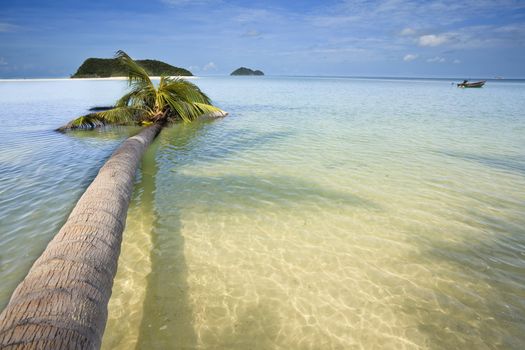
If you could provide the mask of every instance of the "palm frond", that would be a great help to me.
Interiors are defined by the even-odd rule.
[[[105,125],[104,121],[98,116],[98,113],[92,113],[79,117],[71,121],[65,125],[55,130],[63,132],[74,129],[89,129],[99,127]]]
[[[211,113],[220,113],[224,116],[228,114],[219,108],[215,106],[208,104],[202,103],[198,103],[196,102],[192,104],[196,107],[197,111],[198,109],[201,113],[201,115]]]
[[[123,64],[126,69],[128,74],[129,84],[131,85],[135,84],[142,85],[149,85],[153,86],[148,74],[144,69],[131,58],[128,54],[121,50],[118,50],[114,56]]]
[[[188,102],[196,102],[211,105],[211,101],[208,96],[204,93],[194,84],[186,80],[179,78],[168,78],[163,79],[162,84],[158,87],[159,92],[167,92],[174,95],[179,99]]]
[[[100,112],[97,113],[99,118],[103,120],[107,124],[127,124],[134,121],[138,119],[140,115],[144,111],[140,108],[128,107],[117,107],[112,109]]]
[[[222,115],[226,115],[223,111],[216,107],[211,105],[199,103],[189,103],[184,101],[176,100],[172,98],[168,98],[167,102],[170,107],[176,114],[179,117],[185,122],[190,122],[204,115],[211,113],[221,113]]]
[[[198,115],[195,110],[194,110],[190,104],[183,102],[177,102],[179,103],[170,104],[170,108],[174,110],[175,111],[177,116],[181,118],[184,122],[190,122],[197,118],[199,116]]]
[[[154,86],[150,86],[142,87],[135,86],[127,93],[118,100],[115,105],[117,107],[125,107],[142,108],[147,106],[149,107],[153,107],[156,97],[157,92]]]
[[[160,89],[165,86],[168,81],[169,83],[170,77],[165,75],[161,75],[159,84],[158,89]]]
[[[56,130],[62,132],[73,129],[90,129],[107,125],[108,124],[127,124],[138,119],[142,111],[141,109],[126,107],[118,107],[95,113],[91,113],[77,118]]]
[[[212,106],[209,98],[194,84],[185,80],[177,78],[162,77],[157,92],[157,106],[167,106],[179,117],[185,122],[189,122],[207,113],[218,113],[222,111],[216,107]]]
[[[139,91],[133,90],[124,95],[115,103],[115,107],[124,107],[129,106],[131,100],[135,97],[138,92]]]

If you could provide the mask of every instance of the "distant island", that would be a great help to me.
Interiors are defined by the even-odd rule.
[[[243,67],[241,67],[237,69],[230,74],[232,76],[263,76],[264,74],[262,71],[258,70],[253,70],[249,68]]]
[[[87,58],[82,64],[71,78],[93,78],[116,77],[127,76],[125,67],[121,66],[117,59],[111,58],[107,59],[103,58]],[[163,75],[174,76],[190,76],[194,75],[190,71],[183,68],[176,67],[158,60],[145,59],[135,61],[144,68],[150,76],[159,76]]]

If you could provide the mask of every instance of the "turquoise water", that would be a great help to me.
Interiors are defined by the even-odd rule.
[[[464,90],[453,87],[449,81],[327,78],[224,78],[194,80],[231,116],[217,121],[173,126],[164,130],[146,155],[137,178],[112,298],[103,348],[293,349],[346,348],[519,349],[525,342],[525,84],[517,82],[490,82],[484,89]],[[123,81],[27,81],[0,83],[0,262],[0,306],[7,302],[9,295],[58,228],[97,170],[123,138],[137,130],[130,128],[60,134],[51,131],[92,106],[112,103],[126,86]]]

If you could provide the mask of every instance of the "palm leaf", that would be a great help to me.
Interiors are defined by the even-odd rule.
[[[150,85],[153,86],[148,74],[144,69],[131,58],[128,54],[121,50],[118,50],[115,55],[115,59],[116,57],[126,69],[128,74],[129,84],[131,85],[135,84],[141,86],[146,86]]]
[[[91,113],[86,115],[79,117],[71,121],[65,125],[57,129],[57,131],[65,132],[65,131],[73,129],[87,129],[99,127],[105,125],[104,121],[98,116],[98,113]]]
[[[205,114],[212,113],[226,115],[219,108],[212,106],[209,97],[204,94],[197,86],[192,83],[182,79],[176,78],[162,77],[157,92],[157,102],[158,106],[162,106],[166,105],[170,107],[174,113],[185,122],[189,122]]]
[[[211,105],[199,103],[189,103],[184,101],[176,100],[172,98],[168,98],[167,102],[171,109],[185,122],[190,122],[194,120],[203,115],[211,113],[222,113],[222,115],[226,115],[220,109]]]
[[[143,112],[143,108],[125,107],[117,107],[112,109],[100,112],[97,113],[99,118],[107,124],[127,124],[131,122],[136,121]]]
[[[228,114],[219,108],[209,104],[201,103],[196,103],[198,102],[194,103],[193,104],[197,110],[201,111],[201,115],[204,114],[220,112],[224,115]]]
[[[118,107],[95,113],[91,113],[77,118],[56,130],[61,131],[65,131],[73,129],[90,129],[110,124],[127,124],[138,119],[143,111],[141,109],[126,107]]]
[[[178,78],[166,78],[161,80],[163,84],[160,84],[158,88],[159,92],[166,92],[174,95],[178,97],[178,98],[187,102],[196,102],[211,105],[211,101],[208,96],[204,93],[194,84],[186,80]]]
[[[157,93],[155,87],[151,86],[142,87],[134,86],[131,91],[127,93],[118,100],[115,105],[117,107],[128,107],[141,108],[146,106],[151,108],[154,105]]]

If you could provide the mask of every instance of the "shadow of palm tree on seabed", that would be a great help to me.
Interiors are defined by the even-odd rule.
[[[200,135],[206,128],[207,123],[195,123],[188,125],[180,125],[165,129],[144,159],[143,166],[143,182],[149,184],[143,188],[142,205],[145,209],[143,215],[154,217],[151,233],[152,249],[150,255],[152,269],[147,279],[147,286],[142,319],[136,349],[190,349],[199,348],[199,339],[193,327],[195,321],[189,295],[187,279],[188,271],[184,253],[184,238],[181,231],[181,209],[192,205],[183,198],[194,198],[190,196],[169,197],[174,201],[165,212],[157,212],[157,206],[164,192],[173,192],[161,188],[154,182],[158,172],[171,172],[171,169],[158,169],[163,163],[158,158],[164,152],[157,152],[158,146],[170,148],[169,152],[175,152],[177,159],[171,159],[168,165],[193,163],[197,158],[199,162],[211,162],[226,158],[234,153],[262,147],[265,143],[277,141],[288,135],[281,132],[270,133],[251,137],[243,136],[243,142],[229,141],[224,153],[213,151],[214,157],[196,157],[192,156],[192,152],[205,153],[200,147],[209,148],[209,141],[203,146],[196,140],[201,136],[205,139],[207,135]],[[373,203],[352,194],[333,191],[322,188],[317,184],[291,177],[274,175],[269,177],[243,176],[200,177],[176,174],[185,184],[191,183],[190,189],[179,189],[196,191],[194,186],[207,186],[218,189],[213,198],[208,198],[208,205],[215,210],[219,210],[234,199],[228,188],[236,188],[238,198],[241,187],[241,197],[246,198],[258,197],[278,207],[286,207],[290,201],[314,202],[324,199],[338,205],[365,206],[371,208],[377,208]],[[275,313],[264,305],[264,300],[241,311],[232,329],[226,326],[213,342],[217,348],[237,349],[270,347],[275,341],[279,328],[279,321]],[[288,193],[289,198],[282,201],[278,198],[280,193]],[[249,201],[245,205],[258,205]],[[165,207],[159,204],[159,210]]]

